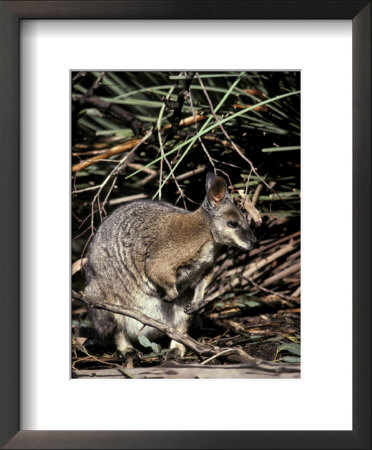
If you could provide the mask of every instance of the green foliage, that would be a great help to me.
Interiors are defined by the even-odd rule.
[[[301,348],[300,343],[294,343],[280,345],[277,349],[275,354],[274,361],[299,363],[301,360],[300,356],[301,354]]]
[[[138,337],[138,339],[141,345],[146,348],[151,348],[154,353],[156,354],[160,353],[161,349],[160,345],[157,344],[150,341],[145,335],[141,334]]]

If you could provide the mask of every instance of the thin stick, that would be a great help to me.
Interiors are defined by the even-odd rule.
[[[201,365],[205,365],[212,361],[213,360],[221,356],[229,353],[233,353],[234,351],[234,349],[226,349],[215,355],[205,360],[201,363]]]
[[[284,278],[288,275],[292,274],[300,270],[301,266],[301,263],[297,263],[282,271],[272,276],[264,281],[263,286],[265,287],[271,284]]]
[[[216,168],[213,160],[205,146],[205,145],[201,137],[199,136],[198,135],[198,140],[201,146],[209,161],[214,169],[215,174],[216,172]],[[190,88],[190,104],[193,116],[195,119],[194,126],[196,133],[198,133],[197,120],[196,121],[197,115],[195,111],[193,105],[192,92]]]
[[[258,249],[254,249],[250,252],[250,256],[253,256],[263,252],[271,248],[283,243],[300,235],[302,231],[298,231],[289,235],[274,241],[271,243],[265,246],[259,247]]]
[[[134,194],[136,195],[132,195],[124,197],[114,199],[109,201],[108,203],[110,206],[133,201],[147,198],[147,195],[145,194]]]
[[[206,167],[205,166],[189,171],[177,176],[175,180],[180,181],[188,178],[194,175],[200,174],[206,170]]]
[[[94,186],[78,190],[76,190],[72,191],[72,194],[77,194],[85,192],[99,189],[99,185],[95,185],[97,186]]]
[[[247,278],[250,283],[258,289],[266,293],[277,296],[280,298],[297,303],[300,301],[296,298],[293,298],[293,296],[288,296],[266,288],[258,284],[250,277]]]
[[[101,160],[117,154],[119,154],[132,149],[142,141],[142,139],[133,139],[131,140],[119,145],[116,145],[106,152],[80,162],[72,167],[72,172],[77,172],[96,163]]]
[[[292,293],[292,297],[299,297],[301,292],[301,285]]]
[[[162,157],[160,161],[159,180],[159,200],[161,200],[161,193],[163,173],[163,161],[165,161],[169,169],[172,174],[172,177],[180,194],[186,208],[183,191],[178,182],[172,170],[172,167],[168,159],[164,153],[164,148],[161,133],[161,123],[163,115],[165,108],[165,103],[163,103],[159,115],[157,123],[158,133],[159,144]],[[169,90],[166,98],[168,101],[172,93],[175,88],[176,84]],[[173,124],[172,122],[171,131],[173,130]]]
[[[253,196],[252,197],[252,204],[255,206],[257,202],[261,192],[263,188],[263,184],[261,182],[257,187],[255,191]]]
[[[228,350],[237,355],[238,360],[248,362],[256,359],[250,356],[240,348],[229,349],[221,348],[208,344],[201,344],[201,343],[171,327],[167,326],[159,321],[151,318],[144,314],[131,308],[115,305],[105,302],[93,300],[82,293],[78,293],[72,290],[72,299],[80,300],[90,307],[98,309],[103,309],[118,314],[124,315],[135,319],[144,324],[158,329],[167,335],[172,339],[187,346],[200,355],[205,355],[210,354],[215,355],[220,353],[225,350]]]
[[[262,219],[259,212],[254,205],[247,194],[247,192],[245,192],[241,189],[238,189],[237,191],[239,195],[243,198],[243,205],[245,209],[253,220],[255,222],[256,226],[260,226],[262,223]]]

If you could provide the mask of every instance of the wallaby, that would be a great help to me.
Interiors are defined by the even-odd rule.
[[[211,280],[211,274],[220,248],[224,245],[231,245],[250,250],[256,242],[245,216],[231,201],[225,179],[208,172],[206,180],[206,196],[200,208],[192,212],[173,206],[164,202],[147,200],[135,201],[117,209],[100,225],[89,248],[86,269],[86,283],[85,294],[90,298],[136,309],[144,314],[184,333],[188,331],[191,315],[202,307],[205,290]],[[124,357],[128,355],[138,356],[139,352],[133,347],[138,341],[139,334],[144,334],[149,340],[155,340],[163,335],[160,331],[152,327],[144,326],[137,320],[103,310],[91,309],[91,318],[94,326],[102,338],[108,335],[113,336],[117,349]],[[175,341],[171,341],[168,357],[178,358],[184,355],[186,347]]]

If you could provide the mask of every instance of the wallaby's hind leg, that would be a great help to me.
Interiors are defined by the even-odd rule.
[[[124,361],[127,361],[130,356],[134,362],[140,362],[142,356],[141,352],[134,348],[131,343],[124,329],[120,327],[115,331],[114,338],[117,350],[117,351]]]
[[[184,334],[187,334],[189,322],[190,322],[190,316],[186,314],[183,310],[183,306],[180,305],[176,315],[177,319],[172,325],[175,328],[180,332]],[[186,347],[182,344],[174,340],[171,340],[168,353],[167,354],[167,359],[180,359],[185,355],[186,351]]]
[[[171,340],[170,346],[167,355],[167,359],[179,359],[184,356],[186,351],[186,347],[182,344],[174,340]]]

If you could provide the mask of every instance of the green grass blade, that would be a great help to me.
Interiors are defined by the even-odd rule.
[[[263,147],[262,152],[271,152],[286,151],[299,150],[302,148],[299,146],[284,146],[282,147],[278,147],[264,148]]]
[[[302,91],[299,90],[277,96],[271,99],[265,100],[258,104],[249,107],[235,113],[226,118],[225,118],[206,128],[204,128],[207,124],[208,118],[204,125],[199,131],[197,135],[189,139],[178,145],[171,150],[165,153],[165,157],[177,151],[181,148],[190,143],[190,142],[194,143],[197,138],[211,131],[220,125],[225,123],[241,115],[250,111],[259,105],[262,105],[287,97],[298,94]],[[153,165],[159,161],[163,157],[158,157],[152,161],[142,168],[134,172],[125,178],[127,179],[133,176],[144,169]],[[208,123],[212,120],[210,119]]]
[[[172,175],[178,166],[192,147],[193,145],[199,137],[203,131],[214,117],[213,117],[212,113],[203,124],[198,133],[194,137],[189,140],[189,145],[179,159],[165,179],[161,185],[160,185],[158,190],[153,197],[154,198],[160,193],[162,188],[168,180]],[[229,96],[232,91],[241,79],[245,72],[242,72],[230,87],[224,96],[215,109],[215,113],[221,108],[225,101]]]

